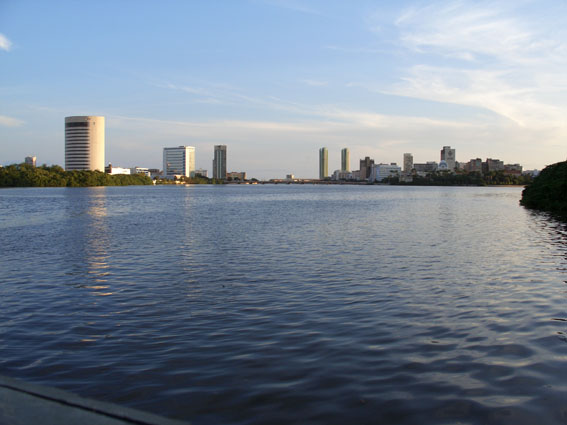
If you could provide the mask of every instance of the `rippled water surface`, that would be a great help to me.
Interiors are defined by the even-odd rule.
[[[202,424],[306,423],[495,424],[565,424],[567,420],[567,226],[518,206],[521,188],[425,188],[374,186],[232,186],[16,189],[0,189],[0,374],[66,389],[84,395]]]

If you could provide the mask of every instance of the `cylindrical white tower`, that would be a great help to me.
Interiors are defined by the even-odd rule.
[[[105,160],[105,118],[102,116],[72,116],[65,118],[65,168],[67,171],[76,170],[96,170],[104,172]]]

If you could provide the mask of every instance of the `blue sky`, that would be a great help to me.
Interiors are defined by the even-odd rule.
[[[489,157],[538,169],[567,158],[567,3],[563,1],[354,1],[251,0],[235,1],[53,1],[0,0],[0,165],[23,161],[26,155],[36,155],[39,163],[64,165],[64,117],[71,115],[104,115],[106,119],[106,161],[118,166],[161,167],[162,147],[184,145],[196,146],[196,167],[210,170],[214,144],[227,144],[229,171],[247,171],[249,177],[272,178],[292,173],[300,177],[318,176],[318,149],[325,145],[329,150],[330,172],[340,167],[340,148],[351,149],[351,167],[357,170],[359,157],[370,156],[377,162],[402,162],[403,153],[412,152],[416,163],[439,159],[439,151],[444,144],[456,148],[457,161]]]

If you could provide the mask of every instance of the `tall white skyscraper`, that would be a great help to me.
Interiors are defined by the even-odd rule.
[[[341,171],[349,172],[350,170],[350,153],[348,148],[343,148],[341,151]]]
[[[195,148],[191,146],[181,146],[177,147],[163,148],[163,175],[166,177],[171,177],[175,175],[181,175],[187,177],[194,177],[195,171]]]
[[[451,147],[449,146],[444,146],[440,153],[441,153],[440,157],[441,161],[445,161],[447,165],[447,169],[450,171],[454,171],[456,167],[456,156],[455,149],[451,149]]]
[[[214,156],[212,165],[213,167],[213,178],[218,179],[226,179],[226,175],[227,173],[226,169],[227,155],[227,145],[214,145]]]
[[[328,169],[328,150],[325,146],[319,150],[319,179],[322,180],[329,176]]]
[[[96,170],[104,172],[105,166],[105,118],[102,116],[71,116],[65,118],[65,168],[67,171],[78,170]]]

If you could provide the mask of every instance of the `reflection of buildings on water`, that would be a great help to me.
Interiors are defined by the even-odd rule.
[[[93,291],[93,295],[111,295],[112,293],[107,283],[110,240],[107,218],[107,191],[105,187],[95,187],[91,188],[70,189],[64,192],[68,201],[67,209],[70,223],[68,249],[65,261],[68,266],[68,270],[66,274],[74,276],[73,285],[77,287],[87,288]]]

